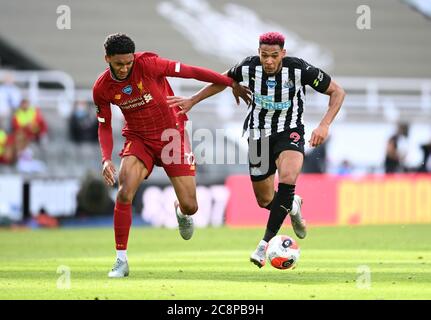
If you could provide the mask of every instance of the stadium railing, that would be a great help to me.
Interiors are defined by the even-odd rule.
[[[346,91],[347,95],[341,112],[338,121],[389,121],[393,123],[401,119],[405,121],[417,121],[423,123],[431,123],[431,78],[386,78],[356,77],[333,77],[336,81],[340,83]],[[51,163],[70,163],[68,171],[63,167],[52,171],[59,172],[72,172],[74,176],[80,176],[86,169],[77,168],[80,162],[76,157],[76,146],[67,140],[66,124],[75,101],[80,100],[92,101],[92,93],[90,88],[84,89],[77,89],[74,80],[70,75],[61,71],[22,71],[0,70],[0,81],[7,73],[12,75],[16,83],[31,100],[36,102],[44,111],[50,122],[55,140],[50,155],[54,156]],[[213,126],[223,123],[226,129],[229,124],[236,123],[243,121],[245,111],[243,106],[239,108],[234,107],[234,100],[231,96],[230,90],[226,90],[220,94],[204,101],[190,113],[194,128],[206,128],[217,129]],[[320,118],[327,106],[328,96],[319,94],[310,88],[307,92],[306,116],[308,121],[313,121]],[[176,94],[186,96],[192,94],[201,88],[204,84],[199,81],[170,78],[170,82]],[[120,147],[122,121],[113,121],[114,138]],[[121,112],[117,108],[113,108],[113,117],[122,120]],[[56,84],[54,89],[47,88],[46,83]],[[58,156],[54,157],[57,149]]]
[[[397,78],[349,77],[333,77],[340,83],[347,93],[343,108],[347,111],[369,113],[375,115],[382,112],[385,108],[404,109],[409,109],[416,112],[421,110],[428,113],[431,109],[431,78]],[[32,101],[39,103],[43,107],[56,107],[60,115],[67,117],[70,113],[74,102],[79,99],[92,101],[91,89],[76,89],[74,78],[62,71],[18,71],[0,70],[0,80],[4,78],[6,74],[12,74],[15,81]],[[170,81],[177,95],[188,95],[194,93],[202,87],[202,83],[191,80],[186,81],[171,77]],[[307,110],[313,109],[320,110],[326,108],[326,97],[311,90],[307,90]],[[215,105],[224,105],[229,102],[233,103],[229,91],[225,92],[202,102],[202,106]],[[63,89],[49,89],[43,88],[42,83],[56,83]],[[194,112],[213,112],[215,108],[196,108]]]
[[[0,81],[10,74],[15,84],[22,88],[25,95],[34,103],[40,104],[43,107],[49,107],[51,106],[57,108],[61,115],[67,116],[71,112],[75,98],[75,82],[71,76],[65,72],[56,70],[50,71],[20,71],[0,70]],[[43,84],[49,84],[62,87],[62,89],[43,89]]]

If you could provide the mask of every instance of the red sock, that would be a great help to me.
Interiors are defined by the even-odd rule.
[[[132,221],[132,206],[129,202],[129,204],[120,203],[116,201],[114,212],[114,227],[116,247],[117,250],[126,250],[128,241],[129,233]]]

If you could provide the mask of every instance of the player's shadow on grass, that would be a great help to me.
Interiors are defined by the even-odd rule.
[[[283,270],[271,272],[261,272],[264,270],[246,271],[222,271],[218,272],[198,271],[190,271],[184,270],[167,273],[154,271],[143,271],[139,270],[134,272],[132,276],[136,278],[152,280],[205,280],[222,281],[245,282],[256,282],[282,284],[292,284],[296,283],[313,285],[317,283],[332,283],[336,282],[345,283],[354,283],[361,274],[354,272],[303,271],[297,270]],[[418,281],[422,283],[431,283],[431,272],[423,272],[412,277],[411,273],[387,272],[373,272],[371,277],[375,280],[380,282],[411,283]]]
[[[263,270],[247,271],[198,271],[185,269],[165,271],[160,271],[144,269],[131,269],[130,277],[127,280],[189,280],[244,282],[255,282],[281,284],[295,284],[310,285],[330,283],[354,283],[357,279],[359,275],[355,272],[338,272],[299,270],[283,270],[271,272],[264,272]],[[431,271],[418,273],[412,272],[404,272],[406,273],[381,271],[382,272],[372,272],[372,281],[385,282],[392,284],[408,283],[411,284],[420,281],[421,284],[427,283],[431,283]],[[13,282],[17,279],[24,280],[37,280],[38,282],[55,281],[58,279],[59,275],[52,272],[40,271],[4,271],[0,274],[0,283],[6,284],[9,282]],[[92,271],[89,272],[80,270],[71,273],[72,280],[108,280],[106,272]]]

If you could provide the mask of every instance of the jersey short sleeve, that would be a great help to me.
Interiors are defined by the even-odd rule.
[[[227,75],[234,80],[239,83],[243,81],[242,67],[249,64],[251,60],[252,57],[248,57],[236,65],[234,66],[229,70]]]
[[[321,93],[325,93],[329,86],[331,81],[331,77],[327,73],[320,69],[312,65],[301,59],[300,58],[301,63],[302,75],[301,80],[302,78],[302,84],[311,86],[312,88]]]
[[[99,122],[100,123],[105,124],[103,123],[110,124],[111,119],[111,116],[110,101],[106,99],[103,95],[103,88],[99,86],[101,85],[96,84],[93,89],[93,100],[96,108],[97,118]]]

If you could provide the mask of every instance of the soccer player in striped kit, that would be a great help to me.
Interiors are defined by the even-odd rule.
[[[243,128],[249,135],[249,166],[252,183],[258,205],[270,211],[265,234],[255,250],[251,255],[250,261],[260,267],[264,266],[267,243],[277,234],[285,218],[289,214],[295,234],[302,239],[306,237],[306,225],[301,212],[302,200],[300,196],[295,194],[295,185],[303,164],[304,154],[304,126],[302,116],[305,102],[306,84],[319,92],[330,96],[328,109],[317,128],[313,130],[309,143],[313,147],[319,146],[327,138],[330,126],[341,106],[346,93],[328,74],[299,58],[287,56],[284,47],[285,37],[281,34],[274,31],[260,35],[259,42],[258,56],[251,56],[224,73],[241,84],[248,87],[252,94]],[[181,107],[180,115],[186,113],[198,102],[224,90],[225,86],[212,83],[190,97],[169,97],[168,101],[171,107]],[[278,190],[274,189],[274,177],[278,170]],[[240,94],[234,90],[234,94]]]
[[[180,108],[175,109],[169,108],[165,97],[174,95],[166,77],[193,78],[197,80],[233,87],[240,86],[233,79],[208,69],[188,65],[162,58],[151,52],[135,52],[135,43],[126,34],[114,34],[108,36],[104,44],[106,53],[105,59],[109,66],[97,79],[93,88],[93,97],[99,123],[98,132],[103,164],[102,174],[107,184],[113,186],[116,179],[116,170],[111,160],[113,145],[111,121],[111,104],[118,106],[126,119],[122,133],[125,139],[124,147],[120,154],[122,158],[118,178],[119,187],[114,212],[114,228],[117,258],[111,271],[107,276],[116,278],[129,276],[129,268],[127,260],[127,246],[132,217],[132,201],[139,185],[150,176],[154,165],[163,167],[170,179],[178,199],[174,205],[181,236],[186,240],[191,238],[194,230],[192,216],[198,209],[196,197],[195,166],[185,127],[187,116],[183,114],[177,115]],[[242,87],[236,90],[244,90]]]

